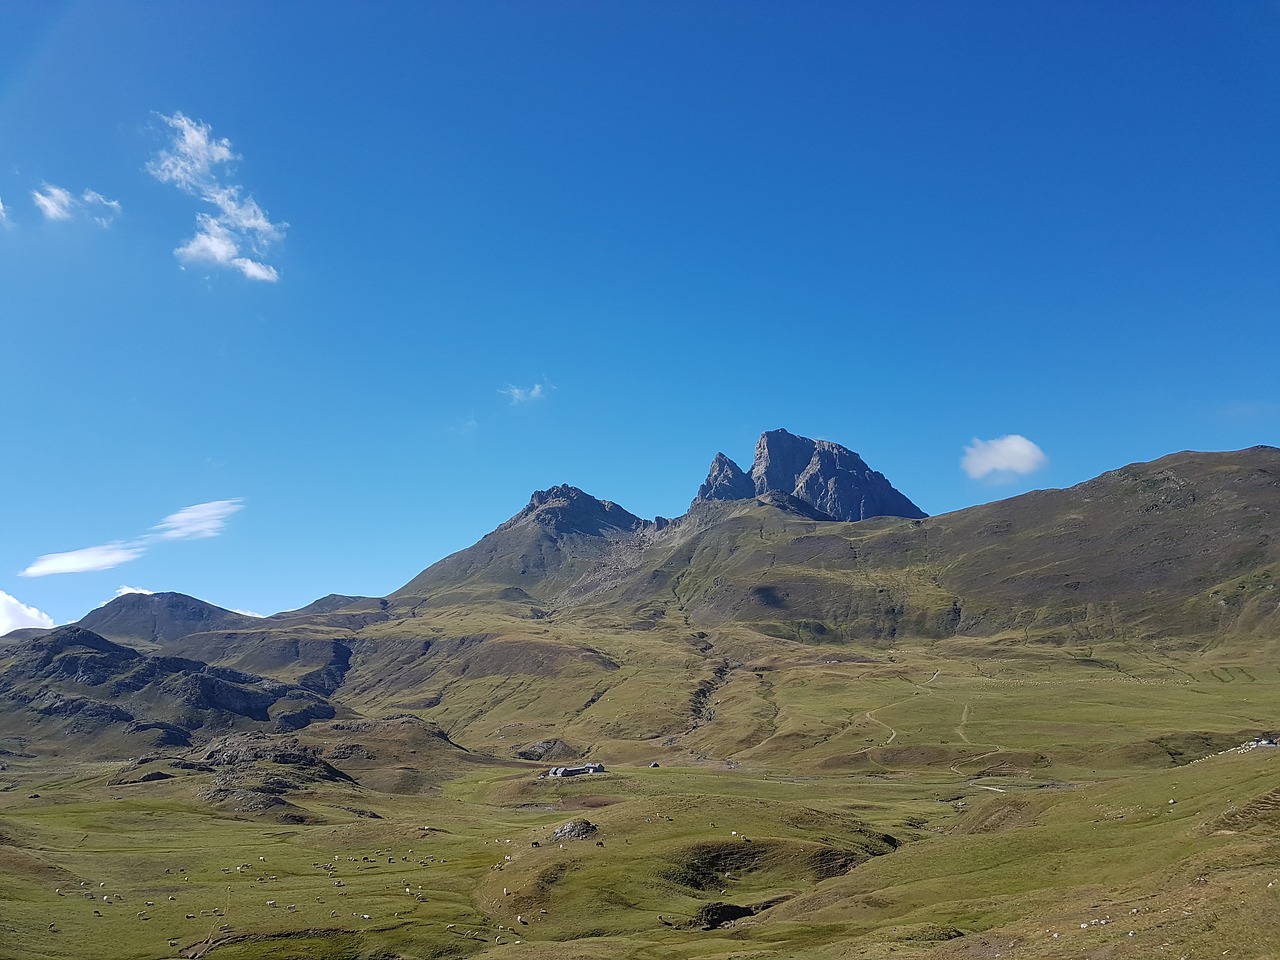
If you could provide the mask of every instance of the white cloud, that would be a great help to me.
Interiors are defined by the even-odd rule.
[[[142,587],[122,585],[116,589],[112,599],[118,599],[119,597],[131,594],[152,595],[156,592]]]
[[[32,627],[49,629],[55,626],[53,619],[48,615],[34,607],[25,605],[7,593],[0,591],[0,636],[21,628]]]
[[[68,220],[82,214],[91,218],[103,227],[107,227],[122,209],[119,201],[111,200],[94,190],[86,189],[78,199],[62,187],[45,183],[40,190],[33,190],[31,194],[34,202],[48,220]]]
[[[974,439],[965,449],[961,462],[962,469],[972,478],[1012,479],[1014,475],[1026,475],[1044,467],[1048,462],[1048,458],[1038,445],[1023,436],[1014,434],[991,440]]]
[[[147,171],[160,182],[172,184],[182,191],[211,205],[217,213],[197,213],[197,233],[186,243],[176,249],[175,254],[182,263],[203,262],[239,270],[248,279],[270,282],[278,280],[279,272],[259,259],[271,244],[282,240],[287,223],[273,223],[252,197],[242,197],[242,186],[222,182],[217,169],[238,159],[228,139],[212,137],[211,126],[178,113],[161,117],[174,131],[170,145],[147,164]]]
[[[140,556],[145,552],[145,544],[139,541],[125,542],[118,541],[111,543],[68,552],[49,554],[40,557],[18,575],[26,577],[37,577],[55,574],[88,572],[111,569]]]
[[[520,404],[541,399],[546,396],[546,385],[542,383],[536,383],[532,387],[522,388],[510,384],[498,391],[508,397],[512,405]]]
[[[188,507],[166,517],[152,529],[160,531],[159,538],[167,540],[180,539],[199,539],[217,536],[222,532],[230,515],[242,509],[243,503],[241,498],[227,500],[213,501]]]
[[[7,213],[2,200],[0,200],[0,224],[8,224],[8,218]]]
[[[157,541],[199,539],[217,536],[223,531],[228,517],[242,508],[243,501],[238,498],[209,502],[190,506],[166,517],[151,529],[160,532],[146,534],[128,541],[119,541],[68,552],[43,555],[18,574],[22,577],[36,577],[57,574],[90,572],[111,569],[141,556]],[[121,587],[118,592],[151,592],[135,588]]]
[[[104,227],[109,226],[114,217],[120,213],[122,208],[119,201],[108,199],[96,191],[86,189],[81,195],[81,203],[87,208],[95,221]]]
[[[264,619],[265,615],[252,611],[235,608],[231,608],[233,612],[255,618]]]
[[[63,188],[45,183],[42,190],[32,190],[32,199],[47,219],[52,220],[66,220],[71,219],[72,211],[75,201],[69,192]]]

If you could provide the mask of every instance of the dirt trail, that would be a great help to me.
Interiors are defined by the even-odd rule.
[[[878,719],[874,716],[874,711],[867,711],[865,714],[866,719],[886,729],[890,732],[888,739],[878,746],[886,746],[893,742],[897,736],[897,731],[889,725]]]
[[[966,703],[963,708],[961,718],[959,724],[955,729],[959,737],[967,744],[972,745],[972,742],[965,733],[964,728],[968,721],[970,712],[970,704]]]

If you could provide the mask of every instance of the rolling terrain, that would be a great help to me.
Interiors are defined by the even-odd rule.
[[[480,542],[429,567],[383,598],[331,596],[273,618],[248,618],[178,594],[121,596],[72,626],[6,637],[0,660],[0,957],[75,957],[90,939],[118,957],[1028,957],[1273,956],[1280,952],[1280,749],[1264,743],[1280,731],[1280,449],[1176,454],[1080,483],[929,518],[848,449],[775,431],[763,436],[749,474],[721,456],[684,517],[648,521],[566,484],[543,492]],[[545,777],[548,767],[591,759],[608,772],[565,779]]]

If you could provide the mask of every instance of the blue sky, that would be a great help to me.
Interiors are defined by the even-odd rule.
[[[270,614],[332,592],[383,595],[520,510],[532,491],[566,481],[645,516],[682,514],[718,450],[748,467],[758,433],[779,427],[849,445],[930,514],[1085,478],[1182,449],[1224,450],[1280,441],[1280,8],[1274,3],[937,3],[571,2],[102,4],[15,1],[0,6],[0,391],[0,622],[70,622],[126,587],[187,592],[224,606]]]

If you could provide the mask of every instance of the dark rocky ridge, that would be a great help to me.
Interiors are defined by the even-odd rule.
[[[694,502],[746,499],[755,496],[756,490],[754,482],[737,464],[720,451],[713,460],[706,480],[700,488]]]
[[[835,520],[854,521],[880,516],[920,519],[927,515],[894,487],[883,474],[871,469],[859,455],[836,443],[796,436],[780,429],[763,433],[757,443],[753,466],[749,476],[724,454],[718,453],[694,502],[743,499],[770,494],[787,494]]]
[[[12,649],[6,668],[0,678],[0,713],[33,727],[49,722],[69,735],[88,738],[111,734],[111,728],[127,724],[127,733],[155,732],[157,741],[184,743],[198,729],[231,729],[244,726],[282,731],[298,729],[317,719],[332,719],[336,710],[325,698],[304,687],[187,658],[167,656],[150,656],[77,626],[67,626]]]

